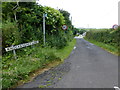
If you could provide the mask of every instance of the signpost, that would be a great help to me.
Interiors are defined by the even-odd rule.
[[[13,45],[10,47],[5,48],[6,51],[9,52],[7,51],[12,51],[13,49],[13,53],[16,60],[16,54],[15,50],[18,49],[32,45],[39,43],[39,41],[34,41],[32,42],[26,43],[14,46]]]
[[[43,39],[44,43],[44,47],[45,45],[45,17],[47,17],[47,14],[43,14],[43,37],[44,41]]]

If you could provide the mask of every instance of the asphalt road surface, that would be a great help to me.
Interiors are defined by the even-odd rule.
[[[118,86],[118,57],[107,52],[91,43],[87,41],[82,38],[78,38],[77,41],[77,43],[75,49],[72,53],[73,53],[69,59],[70,59],[71,63],[71,70],[65,75],[61,81],[59,81],[55,87],[60,88],[113,88],[114,86]]]
[[[31,88],[40,86],[40,84],[44,83],[41,81],[50,80],[49,78],[53,77],[52,75],[55,71],[57,73],[55,77],[55,74],[53,79],[52,80],[54,81],[48,81],[50,82],[54,82],[54,84],[50,84],[52,88],[114,88],[114,86],[118,86],[118,57],[102,49],[87,41],[82,38],[77,38],[77,43],[68,59],[65,60],[65,64],[64,62],[63,64],[58,66],[53,69],[46,72],[40,76],[40,75],[35,78],[36,79],[31,82],[26,84],[25,83],[22,87],[21,85],[20,88],[26,88],[30,87]],[[60,80],[56,79],[56,77],[61,78]],[[60,73],[63,72],[64,72],[64,74]],[[55,78],[56,80],[56,81],[54,80]]]

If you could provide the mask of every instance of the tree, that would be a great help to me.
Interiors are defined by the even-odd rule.
[[[71,25],[71,22],[69,18],[70,18],[70,13],[69,12],[62,9],[59,9],[60,13],[62,13],[65,19],[65,23],[68,25]]]

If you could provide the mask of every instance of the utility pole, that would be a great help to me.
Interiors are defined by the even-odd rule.
[[[47,14],[43,14],[43,37],[44,47],[45,45],[45,17],[47,17]]]

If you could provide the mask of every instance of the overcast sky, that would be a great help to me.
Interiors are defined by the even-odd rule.
[[[74,26],[80,28],[78,27],[91,28],[111,28],[114,24],[118,24],[118,3],[120,0],[39,0],[38,3],[44,6],[49,6],[56,9],[59,8],[57,9],[62,9],[67,11],[71,14],[72,18],[72,23]]]

